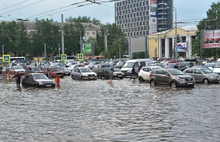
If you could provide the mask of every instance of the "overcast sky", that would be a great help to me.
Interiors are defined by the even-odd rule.
[[[65,19],[71,17],[86,16],[91,18],[95,18],[99,20],[104,24],[109,23],[114,23],[114,2],[105,2],[100,5],[96,4],[91,4],[83,0],[25,0],[1,0],[0,11],[0,20],[15,20],[18,18],[24,19],[28,19],[33,22],[35,18],[41,19],[46,18],[53,19],[54,21],[61,22],[61,15],[62,13]],[[200,19],[206,18],[206,12],[210,7],[213,2],[217,2],[220,0],[174,0],[174,6],[177,10],[177,16],[178,22],[185,22],[185,25],[190,25],[197,24]],[[108,1],[106,0],[95,0],[98,1]],[[80,7],[76,7],[80,5],[84,5]],[[90,5],[85,5],[88,4]]]

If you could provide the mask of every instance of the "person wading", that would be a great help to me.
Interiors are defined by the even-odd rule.
[[[24,75],[19,72],[17,72],[17,74],[12,77],[16,79],[16,82],[17,86],[20,86],[21,78],[22,75]]]

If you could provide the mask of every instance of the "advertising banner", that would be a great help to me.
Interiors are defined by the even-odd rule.
[[[150,22],[149,20],[150,26],[150,30],[149,34],[152,34],[157,32],[157,0],[152,0],[148,1],[150,2],[149,6],[150,4],[150,13],[149,11],[150,15]]]
[[[83,45],[82,53],[86,54],[90,54],[91,52],[91,42],[85,42]]]
[[[187,52],[186,42],[182,42],[184,43],[177,43],[177,52]]]
[[[212,48],[220,48],[220,30],[206,30],[202,32],[203,36],[202,40],[203,44],[203,48],[205,49]]]

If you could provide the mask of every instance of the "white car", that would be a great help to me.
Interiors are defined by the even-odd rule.
[[[138,78],[140,82],[149,81],[150,81],[150,75],[152,72],[153,71],[157,69],[162,69],[162,67],[160,66],[144,66],[146,67],[141,67],[143,68],[139,71]]]
[[[25,68],[24,70],[23,66],[17,65],[16,66],[12,66],[10,69],[10,71],[15,72],[25,72]]]
[[[218,61],[215,65],[212,70],[214,71],[212,72],[219,74],[220,76],[220,62]]]

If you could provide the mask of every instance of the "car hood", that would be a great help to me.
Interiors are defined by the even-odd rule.
[[[176,76],[184,78],[192,78],[192,76],[188,75],[176,75]]]
[[[47,79],[35,79],[35,81],[42,82],[53,82],[53,80]]]

